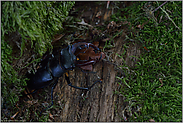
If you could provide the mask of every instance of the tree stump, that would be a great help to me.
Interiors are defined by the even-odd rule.
[[[70,72],[70,79],[73,85],[85,87],[92,85],[96,80],[103,79],[102,83],[98,83],[93,86],[90,91],[81,90],[73,88],[67,85],[67,83],[64,77],[61,77],[57,86],[55,89],[59,96],[60,105],[62,109],[59,117],[55,118],[56,121],[73,122],[93,122],[91,121],[98,122],[96,121],[104,122],[108,122],[115,121],[119,122],[121,121],[125,121],[124,114],[124,109],[127,104],[124,100],[125,98],[122,96],[113,93],[117,90],[119,90],[117,83],[118,80],[116,79],[117,73],[117,69],[116,71],[113,65],[103,60],[98,63],[94,65],[93,71],[97,73],[83,73],[80,69],[76,69]],[[125,60],[128,66],[133,66],[137,60],[136,58],[128,57],[132,55],[138,57],[140,54],[140,48],[137,43],[133,44],[131,42],[127,50]],[[124,39],[124,35],[115,41],[116,46],[113,50],[113,54],[112,56],[114,61],[120,65],[123,65],[122,59],[117,56],[116,53],[120,54],[124,51],[123,44],[125,43]]]

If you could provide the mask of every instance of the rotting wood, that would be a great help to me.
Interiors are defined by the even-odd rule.
[[[99,79],[97,76],[98,76],[103,79],[103,80],[102,84],[98,83],[89,91],[85,91],[72,88],[68,86],[63,76],[63,78],[59,80],[63,80],[62,84],[58,84],[58,86],[62,89],[58,89],[59,93],[61,93],[60,101],[65,103],[61,105],[63,105],[63,110],[61,110],[61,119],[58,121],[74,122],[72,121],[78,122],[76,121],[87,122],[93,122],[97,121],[104,122],[119,121],[117,122],[124,121],[123,114],[124,116],[123,111],[127,104],[124,100],[125,99],[123,96],[115,95],[114,93],[116,89],[117,91],[117,82],[116,78],[117,72],[112,64],[110,64],[105,61],[101,61],[95,65],[93,71],[96,71],[96,74],[88,73],[84,73],[80,71],[82,70],[76,69],[70,73],[71,78],[70,78],[72,83],[77,85],[78,86],[85,86],[86,88],[86,82],[90,85],[95,81]],[[134,66],[137,60],[128,56],[134,55],[138,57],[140,54],[140,49],[139,45],[135,43],[136,44],[130,44],[128,50],[127,48],[127,52],[125,60],[129,66]],[[119,54],[123,52],[124,37],[120,37],[115,41],[117,46],[114,50],[114,54],[119,52]],[[121,59],[115,55],[113,55],[113,60],[117,62],[121,65],[123,64]]]

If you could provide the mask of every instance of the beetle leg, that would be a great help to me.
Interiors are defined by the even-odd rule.
[[[89,87],[89,90],[91,88],[98,82],[102,83],[102,81],[100,80],[95,81],[92,85],[92,86]]]
[[[84,90],[89,90],[89,88],[79,87],[75,86],[74,87],[70,81],[69,76],[68,78],[68,74],[65,74],[66,82],[67,80],[68,85],[77,89]]]
[[[102,81],[98,80],[93,83],[92,86],[91,86],[87,88],[74,86],[72,85],[68,76],[68,74],[65,74],[65,77],[69,86],[73,87],[77,89],[83,90],[87,90],[88,91],[90,89],[98,82],[102,83]]]
[[[51,91],[51,101],[52,101],[51,105],[44,109],[40,112],[40,116],[41,116],[42,112],[50,108],[53,104],[53,91],[56,86],[58,82],[58,78],[57,78],[55,83],[53,85]]]

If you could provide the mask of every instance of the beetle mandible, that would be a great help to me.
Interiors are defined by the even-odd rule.
[[[80,60],[77,60],[77,56],[73,54],[75,53],[77,49],[88,49],[89,47],[93,48],[95,53],[101,52],[100,51],[100,49],[94,45],[90,43],[83,42],[79,42],[72,45],[73,46],[69,45],[65,48],[60,50],[60,53],[55,55],[54,57],[52,54],[51,58],[47,58],[42,61],[40,66],[35,73],[35,74],[32,73],[27,75],[27,76],[29,79],[29,81],[27,81],[27,86],[32,89],[35,89],[35,91],[31,93],[33,93],[37,91],[37,90],[45,87],[51,84],[52,83],[54,83],[51,90],[51,96],[52,104],[45,109],[44,110],[48,109],[49,108],[53,105],[53,90],[57,84],[58,82],[58,78],[62,76],[65,73],[70,70],[72,70],[77,66],[85,66],[90,64],[94,64],[100,61],[102,57],[102,53],[99,59]],[[68,76],[66,75],[65,75],[68,85],[77,89],[86,90],[88,91],[91,88],[98,82],[102,83],[100,82],[103,82],[99,80],[95,82],[89,87],[87,88],[75,86],[72,85]],[[40,116],[42,112],[43,111],[41,111]]]

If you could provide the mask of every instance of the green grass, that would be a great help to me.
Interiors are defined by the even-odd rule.
[[[127,20],[125,17],[121,17],[113,15],[112,19],[115,21],[124,20],[131,22],[132,26],[136,27],[138,24],[142,24],[150,19],[149,23],[145,24],[143,29],[139,30],[134,37],[129,37],[135,40],[141,42],[143,53],[140,57],[138,62],[135,66],[135,68],[130,68],[131,72],[130,74],[124,69],[126,77],[122,78],[116,77],[122,81],[118,84],[122,86],[121,87],[119,92],[115,92],[118,94],[120,93],[126,97],[126,101],[130,101],[134,102],[132,106],[141,106],[140,114],[134,113],[133,116],[128,121],[148,121],[149,119],[153,119],[157,122],[169,122],[173,121],[180,122],[182,121],[182,30],[182,1],[177,1],[175,2],[168,2],[154,13],[155,18],[157,15],[157,22],[152,18],[140,8],[148,2],[135,2],[135,5],[129,7],[124,10],[129,15]],[[153,10],[164,2],[152,2],[151,4],[154,8]],[[163,16],[160,24],[159,22],[160,16]],[[146,47],[149,51],[147,51],[142,47]],[[120,66],[123,68],[129,66]],[[162,79],[163,85],[161,86],[161,81]],[[133,8],[136,7],[136,9]]]

